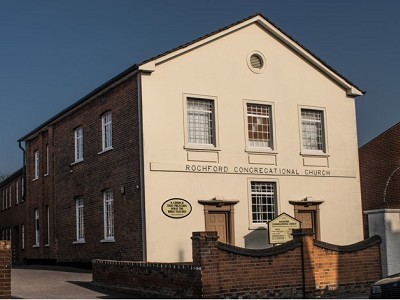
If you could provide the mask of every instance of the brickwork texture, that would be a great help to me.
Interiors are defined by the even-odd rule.
[[[360,175],[361,181],[362,203],[363,211],[387,208],[391,208],[400,209],[400,169],[398,169],[400,166],[400,123],[398,123],[366,144],[359,148],[359,153]],[[364,214],[364,236],[368,237],[368,223],[367,216]]]
[[[151,294],[157,296],[180,298],[293,298],[336,297],[368,293],[371,283],[381,278],[380,251],[380,238],[376,236],[356,244],[345,246],[337,246],[313,240],[312,234],[300,230],[300,234],[292,241],[282,245],[267,249],[255,250],[240,248],[218,242],[216,232],[195,232],[192,237],[193,253],[193,265],[151,264],[132,262],[96,260],[93,263],[93,280],[95,284],[102,286],[117,287]]]
[[[27,256],[29,260],[50,260],[61,262],[90,263],[93,258],[106,259],[143,260],[141,227],[140,182],[139,129],[137,78],[133,76],[127,76],[100,91],[84,102],[53,121],[27,139],[26,144],[26,154],[27,162],[26,177],[29,184],[26,213]],[[113,196],[114,214],[114,241],[105,241],[104,222],[104,209],[103,194],[104,190],[110,190]],[[102,143],[102,115],[111,111],[112,119],[112,149],[103,152]],[[76,197],[83,198],[84,230],[84,241],[77,241],[76,222]],[[80,126],[83,131],[83,160],[75,162],[75,130]],[[39,245],[35,245],[35,209],[39,210]],[[39,151],[39,176],[35,179],[35,151]]]
[[[11,245],[10,241],[0,241],[0,298],[2,299],[11,298]]]

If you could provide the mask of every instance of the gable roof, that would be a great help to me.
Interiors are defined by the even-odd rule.
[[[48,125],[70,111],[74,109],[88,100],[107,87],[117,82],[127,76],[141,71],[146,72],[151,72],[155,70],[156,65],[160,64],[212,41],[242,28],[251,24],[256,23],[290,48],[326,75],[345,89],[348,95],[353,97],[360,96],[366,93],[317,56],[265,17],[262,14],[258,13],[210,33],[192,41],[184,44],[158,55],[133,65],[103,84],[92,91],[88,94],[40,125],[18,140],[18,142],[24,141],[36,132]]]

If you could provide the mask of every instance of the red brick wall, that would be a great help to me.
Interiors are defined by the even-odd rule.
[[[0,184],[0,201],[2,201],[6,191],[7,191],[7,202],[9,202],[10,190],[11,188],[11,207],[8,206],[0,211],[0,240],[2,237],[2,232],[7,231],[8,239],[13,240],[12,249],[12,259],[13,263],[21,263],[25,256],[25,249],[22,249],[22,243],[21,239],[22,237],[21,228],[25,223],[25,210],[26,202],[23,201],[22,196],[22,169],[13,174]],[[18,191],[18,202],[16,201],[17,197],[16,192]],[[11,238],[9,234],[11,228]],[[18,184],[18,190],[17,187],[17,182]]]
[[[143,263],[121,261],[93,260],[93,280],[94,284],[102,286],[115,287],[129,290],[133,290],[137,294],[142,294],[144,298],[154,297],[189,298],[198,298],[201,294],[201,285],[200,281],[201,275],[201,269],[190,264]]]
[[[193,263],[192,267],[196,272],[179,271],[179,265],[168,264],[142,264],[129,262],[107,261],[96,260],[93,265],[93,281],[99,285],[123,287],[137,290],[155,292],[162,296],[190,298],[270,298],[333,297],[348,296],[354,294],[368,293],[371,283],[381,278],[380,251],[380,237],[374,237],[356,244],[345,246],[337,246],[313,240],[311,235],[300,231],[300,235],[290,242],[273,248],[256,250],[240,248],[226,244],[218,243],[216,232],[195,232],[192,237],[193,249]],[[186,285],[188,289],[188,294],[182,294],[182,286]],[[180,294],[173,294],[175,285],[175,291]],[[167,265],[169,272],[165,271]]]
[[[386,200],[386,205],[383,203],[385,186],[390,176],[400,165],[400,122],[377,137],[361,147],[359,151],[362,203],[363,211],[384,208],[400,208],[400,199],[398,196],[400,193],[400,170],[397,171],[390,180],[387,187]],[[364,216],[364,233],[366,238],[368,235],[368,227],[367,216]]]
[[[9,241],[0,241],[0,298],[11,298],[11,245]]]
[[[229,247],[223,250],[218,247],[217,236],[208,232],[193,233],[193,264],[201,266],[202,272],[203,298],[210,298],[298,298],[302,296],[302,280],[301,257],[301,249],[298,244],[292,243],[288,245],[276,247],[275,252],[259,250],[254,251],[233,247]]]
[[[93,258],[110,259],[122,259],[141,260],[143,256],[142,249],[140,192],[138,111],[137,78],[133,76],[101,91],[91,98],[48,125],[35,135],[29,137],[26,147],[27,153],[27,178],[29,207],[27,208],[29,247],[28,259],[54,259],[60,262],[91,262]],[[109,243],[100,242],[104,239],[103,201],[104,189],[112,189],[114,202],[114,210],[115,242]],[[75,200],[76,196],[82,196],[84,203],[84,215],[85,243],[81,244],[74,243],[76,239],[76,213]],[[108,111],[112,112],[112,150],[102,153],[102,126],[101,115]],[[74,139],[74,130],[81,125],[84,133],[84,161],[75,164]],[[32,248],[35,236],[34,211],[37,206],[40,210],[41,243],[39,248]],[[40,176],[39,180],[33,180],[34,170],[34,152],[38,148],[41,154]],[[50,207],[50,246],[44,246],[45,235],[47,230],[46,205]],[[43,176],[46,165],[44,157],[46,144],[50,147],[50,170],[48,176]]]

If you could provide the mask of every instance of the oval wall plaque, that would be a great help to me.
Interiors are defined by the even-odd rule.
[[[192,209],[192,208],[191,204],[187,201],[183,199],[179,198],[173,198],[168,200],[163,203],[161,208],[163,213],[167,216],[171,218],[177,219],[186,217],[187,216],[191,213]]]

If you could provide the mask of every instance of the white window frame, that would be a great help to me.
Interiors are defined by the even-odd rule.
[[[111,189],[107,189],[103,191],[103,211],[104,233],[104,239],[100,241],[103,242],[114,242],[115,240],[115,233],[114,228],[115,230],[114,215],[114,204],[113,193]]]
[[[46,207],[47,226],[46,230],[47,228],[47,243],[45,245],[46,247],[50,246],[50,210],[48,204]]]
[[[16,204],[20,203],[19,202],[19,180],[17,180],[15,184],[16,188]]]
[[[75,202],[76,220],[76,242],[74,243],[83,243],[85,242],[84,225],[84,201],[82,196],[80,196],[75,198]]]
[[[49,147],[47,143],[46,146],[46,168],[44,176],[48,176],[49,172]]]
[[[39,165],[40,161],[39,150],[35,150],[34,153],[34,176],[33,180],[37,180],[39,177]]]
[[[274,213],[273,218],[274,218],[279,215],[279,210],[280,206],[279,201],[279,183],[278,179],[273,179],[275,178],[270,179],[256,178],[249,178],[248,181],[248,203],[249,229],[269,228],[268,227],[268,223],[271,219],[266,218],[265,222],[256,222],[253,218],[253,199],[252,184],[254,183],[258,183],[273,184],[274,186]]]
[[[24,194],[25,190],[23,189],[25,189],[24,182],[24,178],[25,177],[21,178],[21,202],[25,201],[24,200]]]
[[[8,187],[6,187],[5,190],[5,208],[7,209],[9,207],[8,202]]]
[[[83,128],[81,125],[74,130],[74,142],[75,162],[79,162],[84,160],[84,137]]]
[[[219,145],[218,114],[218,104],[217,97],[213,96],[206,95],[190,94],[183,94],[184,120],[184,142],[185,140],[184,149],[209,150],[215,150],[220,151]],[[212,109],[212,122],[214,127],[212,130],[213,140],[212,138],[212,143],[198,143],[190,142],[189,131],[190,130],[189,119],[188,102],[190,99],[211,101],[213,106]]]
[[[9,188],[9,206],[11,209],[12,205],[12,185],[10,185]]]
[[[277,154],[277,147],[275,128],[275,113],[274,104],[275,103],[261,100],[254,100],[244,99],[244,116],[246,147],[246,152],[256,152],[254,153],[260,152],[265,153],[265,152]],[[265,106],[269,108],[269,116],[265,118],[269,119],[270,133],[270,146],[265,146],[259,145],[259,146],[252,144],[249,137],[249,129],[248,116],[247,106],[252,104]]]
[[[309,106],[305,106],[301,105],[302,106],[298,106],[299,125],[300,143],[301,151],[301,155],[308,156],[329,156],[327,137],[328,136],[327,127],[327,116],[326,109],[322,107]],[[305,110],[315,111],[321,113],[322,120],[320,121],[322,128],[322,149],[308,149],[304,146],[303,137],[303,122],[302,111]]]
[[[34,219],[35,237],[35,242],[34,247],[39,247],[40,243],[40,221],[39,208],[35,208],[34,211]]]
[[[102,120],[102,152],[100,152],[100,153],[113,149],[112,143],[113,145],[112,135],[113,137],[112,130],[113,132],[112,125],[112,111],[108,111],[103,114],[101,118]]]
[[[21,224],[21,249],[25,249],[25,229],[24,224]]]

